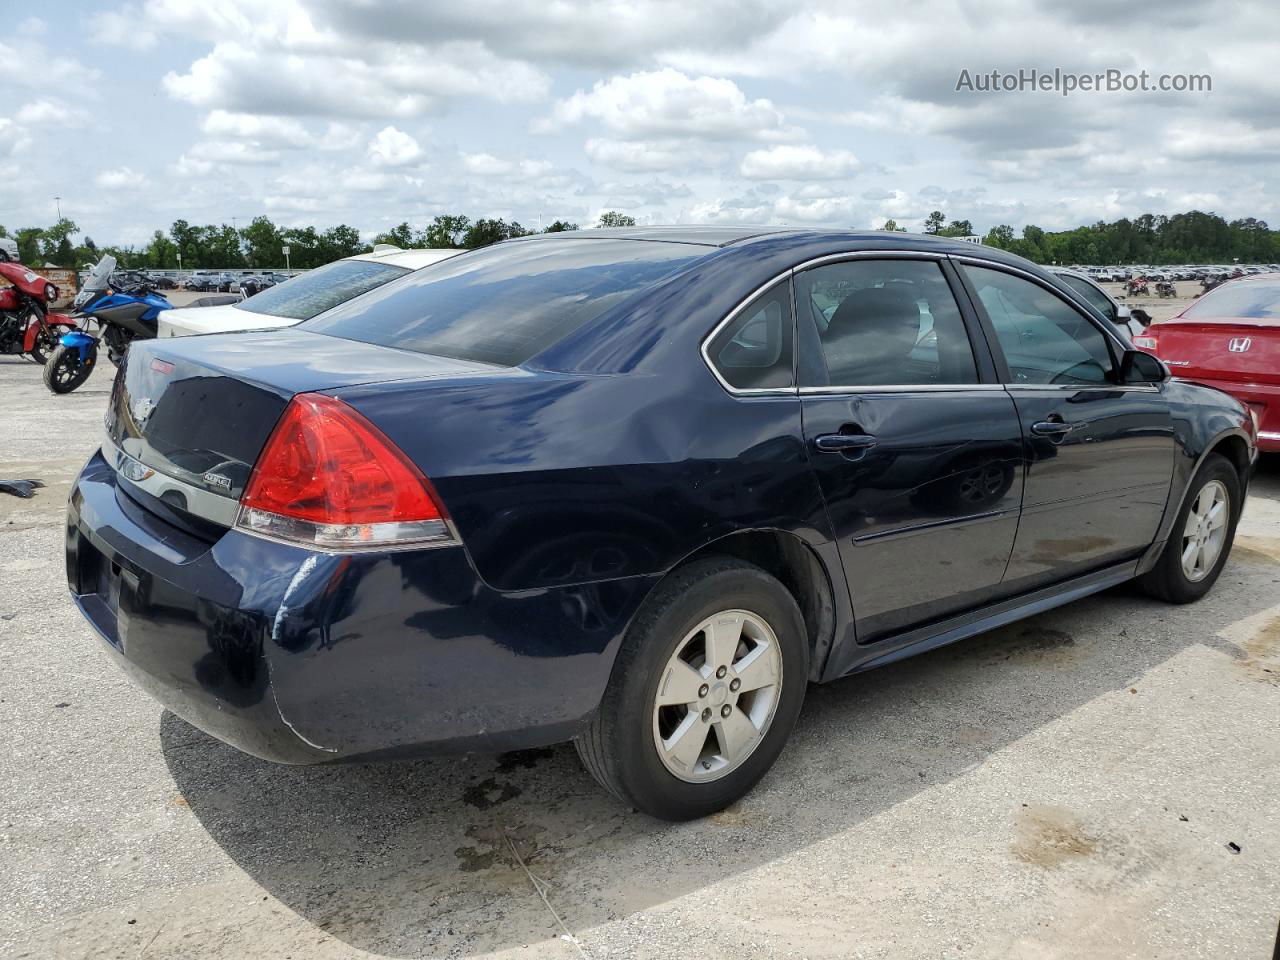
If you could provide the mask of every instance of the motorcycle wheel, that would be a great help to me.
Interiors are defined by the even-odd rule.
[[[33,346],[28,355],[38,364],[46,365],[49,357],[59,345],[60,335],[54,328],[45,327],[37,333]]]
[[[74,391],[87,380],[93,369],[92,360],[81,363],[78,349],[59,345],[51,354],[44,368],[43,379],[46,386],[55,394],[64,394]]]

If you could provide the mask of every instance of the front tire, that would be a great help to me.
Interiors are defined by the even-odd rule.
[[[575,744],[585,766],[595,779],[623,802],[655,817],[675,821],[695,819],[718,811],[744,796],[776,761],[795,723],[807,688],[809,652],[807,632],[795,599],[777,579],[758,567],[729,557],[698,560],[671,574],[645,602],[626,635],[595,719]]]
[[[50,356],[44,367],[43,378],[45,384],[54,394],[64,394],[74,391],[87,380],[93,369],[92,356],[85,362],[81,362],[78,348],[70,348],[60,344]]]
[[[49,358],[59,345],[60,334],[55,328],[43,325],[36,335],[32,348],[29,352],[29,356],[37,363],[43,366],[47,364]]]
[[[1193,602],[1207,594],[1221,573],[1231,549],[1242,505],[1240,477],[1231,462],[1219,454],[1209,454],[1195,474],[1166,544],[1155,566],[1138,580],[1139,586],[1150,595],[1168,602],[1183,604]]]

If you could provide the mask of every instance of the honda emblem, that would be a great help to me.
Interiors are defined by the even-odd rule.
[[[1237,353],[1247,352],[1251,346],[1251,338],[1247,337],[1237,337],[1231,339],[1228,344],[1228,348],[1230,352]]]

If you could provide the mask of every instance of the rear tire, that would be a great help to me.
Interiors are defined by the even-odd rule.
[[[596,717],[574,744],[586,768],[598,782],[625,803],[658,818],[674,821],[696,819],[722,809],[745,795],[776,761],[795,723],[807,688],[809,652],[807,632],[795,599],[779,581],[756,566],[723,556],[695,561],[671,574],[644,603],[625,637]]]
[[[44,367],[43,378],[45,384],[54,394],[65,394],[73,391],[83,384],[92,372],[93,364],[91,359],[87,362],[81,362],[78,349],[59,345],[50,356]]]
[[[1241,509],[1240,478],[1230,461],[1218,454],[1209,454],[1196,472],[1171,530],[1169,538],[1155,566],[1137,580],[1139,585],[1149,595],[1168,602],[1183,604],[1196,601],[1208,593],[1219,576],[1229,555]],[[1213,513],[1218,504],[1222,504],[1220,513]]]

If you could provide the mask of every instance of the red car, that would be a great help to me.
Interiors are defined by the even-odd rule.
[[[1174,376],[1211,386],[1235,396],[1252,411],[1258,424],[1257,443],[1259,450],[1280,452],[1280,272],[1241,277],[1210,290],[1172,318],[1150,324],[1142,334],[1133,338],[1134,345],[1161,358],[1170,368]]]

